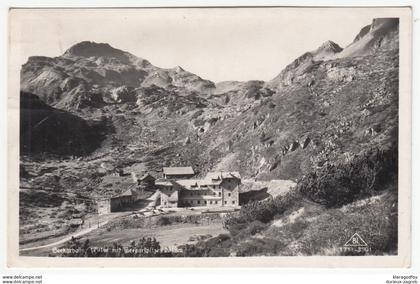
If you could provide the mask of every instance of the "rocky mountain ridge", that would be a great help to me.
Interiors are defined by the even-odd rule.
[[[21,75],[21,91],[37,94],[42,100],[51,105],[63,109],[72,110],[75,106],[84,108],[85,106],[98,107],[102,106],[102,101],[114,102],[111,94],[118,92],[117,88],[133,89],[140,89],[155,86],[170,89],[177,89],[179,93],[206,93],[207,89],[214,88],[214,83],[203,79],[196,75],[177,67],[170,69],[164,69],[156,67],[146,60],[135,56],[129,53],[114,48],[107,44],[90,42],[85,41],[70,47],[62,56],[51,58],[40,56],[33,56],[22,66]],[[81,104],[75,103],[79,101],[83,102]]]
[[[289,65],[278,75],[266,84],[271,88],[280,88],[291,84],[297,80],[301,80],[301,76],[311,70],[311,68],[316,68],[319,62],[343,58],[348,58],[374,54],[379,50],[390,50],[398,48],[398,32],[399,22],[398,18],[381,18],[377,19],[373,19],[372,24],[367,26],[363,27],[352,43],[343,49],[337,44],[331,41],[327,41],[314,51],[305,53]]]
[[[111,161],[116,167],[123,168],[138,164],[151,171],[157,171],[163,166],[191,165],[199,172],[204,173],[210,170],[239,170],[246,177],[261,179],[296,179],[309,171],[338,162],[347,162],[368,149],[389,147],[397,142],[398,116],[398,19],[375,19],[371,25],[362,29],[352,44],[343,49],[336,43],[328,41],[313,51],[304,54],[289,65],[276,77],[268,82],[258,81],[213,83],[178,67],[166,69],[156,67],[146,60],[104,44],[82,42],[72,47],[61,56],[53,58],[41,57],[31,57],[22,68],[21,89],[36,95],[47,104],[62,111],[67,111],[88,122],[94,121],[101,123],[106,132],[102,141],[89,155],[81,157],[93,162],[97,159]],[[93,164],[91,171],[96,172]]]

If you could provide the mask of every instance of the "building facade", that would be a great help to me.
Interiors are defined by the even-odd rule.
[[[181,189],[180,185],[176,182],[171,180],[156,180],[155,185],[157,188],[160,194],[160,206],[164,208],[175,208],[179,207],[179,192]]]
[[[134,189],[129,189],[119,195],[108,198],[97,200],[97,211],[99,215],[108,214],[114,212],[122,211],[123,210],[129,207],[136,201],[137,201],[137,191]]]
[[[234,207],[239,206],[239,193],[241,182],[241,178],[238,172],[211,172],[203,179],[183,179],[174,181],[172,180],[159,180],[155,182],[160,192],[160,206],[164,208],[189,207]]]

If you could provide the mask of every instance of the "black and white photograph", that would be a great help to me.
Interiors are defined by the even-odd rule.
[[[401,245],[409,246],[409,237],[401,234],[409,229],[409,181],[401,166],[409,161],[400,143],[410,143],[402,131],[401,116],[411,111],[401,108],[409,93],[401,91],[401,53],[401,34],[410,33],[401,22],[409,20],[407,9],[351,8],[296,8],[276,7],[206,8],[53,9],[10,9],[10,50],[14,55],[17,92],[8,94],[18,119],[10,126],[19,138],[12,147],[18,155],[16,188],[10,188],[15,210],[17,256],[42,259],[67,258],[141,258],[166,259],[211,258],[214,263],[221,259],[259,257],[339,257],[401,256]]]

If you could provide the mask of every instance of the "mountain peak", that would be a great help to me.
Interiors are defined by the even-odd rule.
[[[383,30],[386,32],[391,29],[397,27],[399,23],[399,18],[374,18],[371,24],[366,26],[362,28],[358,35],[357,35],[353,41],[353,43],[357,42],[370,32],[374,32],[378,30]]]
[[[375,18],[370,25],[363,27],[352,43],[348,46],[339,54],[337,58],[348,57],[366,55],[366,54],[373,53],[379,48],[384,50],[389,49],[394,49],[398,48],[398,40],[399,18]]]
[[[312,55],[314,60],[324,60],[330,58],[336,54],[341,52],[343,49],[336,43],[330,40],[329,40],[325,42],[324,42],[319,48],[314,51],[311,52],[311,56]]]
[[[180,66],[176,66],[172,69],[176,72],[181,72],[186,71]]]
[[[374,18],[371,25],[371,30],[379,29],[380,28],[391,28],[397,26],[399,23],[399,18]]]
[[[91,41],[83,41],[74,45],[65,51],[64,56],[71,56],[92,57],[90,56],[99,57],[113,57],[122,60],[127,60],[127,53],[121,50],[114,48],[107,43],[98,43]]]
[[[336,53],[342,51],[342,48],[336,43],[330,40],[329,40],[325,42],[316,50],[319,51],[328,51]]]

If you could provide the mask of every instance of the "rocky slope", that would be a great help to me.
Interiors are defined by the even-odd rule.
[[[21,70],[21,90],[37,94],[44,103],[59,109],[68,111],[87,121],[106,121],[106,135],[100,144],[86,141],[92,151],[82,156],[81,161],[89,161],[90,169],[85,174],[96,175],[96,167],[104,160],[114,164],[117,168],[127,169],[138,164],[145,169],[156,172],[163,166],[191,165],[202,174],[210,170],[238,170],[246,177],[261,179],[297,179],[307,172],[329,164],[348,162],[365,151],[377,148],[387,148],[397,143],[398,111],[398,19],[375,19],[371,25],[362,29],[352,44],[343,49],[338,44],[328,41],[314,51],[306,53],[285,68],[272,81],[226,82],[214,84],[178,67],[171,69],[158,68],[146,60],[104,44],[82,42],[72,47],[61,56],[55,58],[31,57]],[[54,135],[55,131],[46,132],[46,137]]]
[[[343,50],[339,45],[331,41],[326,41],[317,49],[311,52],[307,52],[302,55],[295,60],[290,64],[277,76],[269,82],[268,81],[268,86],[272,88],[277,88],[283,86],[291,85],[295,81],[300,80],[300,76],[311,71],[315,64],[317,62],[329,59],[335,55]]]
[[[146,60],[135,56],[129,53],[114,48],[107,44],[84,41],[77,44],[68,49],[62,56],[51,58],[40,56],[33,56],[29,58],[27,63],[22,66],[21,75],[21,90],[36,94],[46,103],[64,109],[75,109],[89,106],[94,107],[103,107],[103,101],[114,102],[123,102],[113,95],[119,92],[121,87],[132,89],[153,86],[176,89],[180,92],[191,93],[197,92],[205,93],[210,89],[214,88],[214,84],[178,67],[171,69],[164,69],[156,67]]]
[[[352,43],[344,49],[337,44],[331,41],[327,41],[314,51],[305,53],[284,69],[281,73],[268,83],[268,86],[275,88],[291,85],[294,81],[299,81],[304,74],[309,72],[313,68],[317,67],[318,62],[323,61],[341,58],[350,58],[359,56],[372,55],[381,50],[393,50],[398,49],[398,36],[399,18],[380,18],[374,19],[371,25],[363,27]]]
[[[21,92],[20,97],[20,150],[22,155],[31,155],[43,153],[53,153],[59,155],[67,155],[71,156],[86,155],[90,153],[99,146],[105,131],[100,123],[90,124],[83,119],[66,111],[58,110],[45,104],[35,95],[29,93]]]

